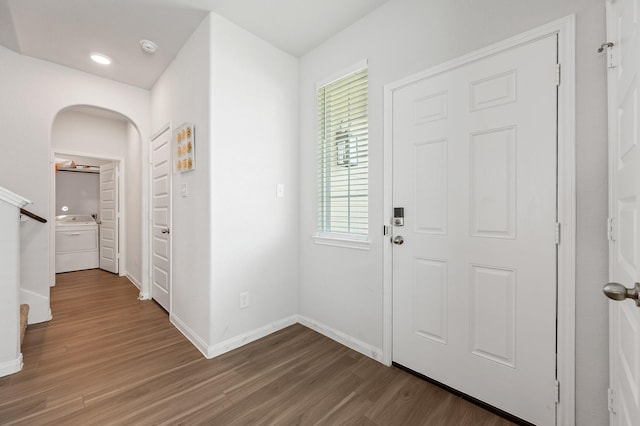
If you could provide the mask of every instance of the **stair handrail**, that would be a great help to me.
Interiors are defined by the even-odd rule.
[[[20,208],[20,214],[24,215],[39,222],[43,223],[47,223],[47,220],[23,208]]]

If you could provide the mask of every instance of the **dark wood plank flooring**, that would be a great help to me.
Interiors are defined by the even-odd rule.
[[[127,280],[99,270],[60,274],[51,294],[53,321],[28,327],[23,347],[24,367],[21,372],[0,379],[0,424],[42,425],[178,425],[183,424],[244,425],[248,424],[277,425],[355,424],[362,425],[511,425],[508,421],[397,368],[384,366],[303,326],[295,325],[212,360],[207,360],[170,324],[166,313],[152,301],[137,301],[137,289]]]

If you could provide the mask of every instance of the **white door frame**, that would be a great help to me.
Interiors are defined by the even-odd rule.
[[[560,383],[556,420],[558,425],[575,425],[575,267],[576,237],[575,124],[575,14],[563,18],[434,67],[386,85],[384,89],[384,190],[383,194],[384,212],[384,224],[391,224],[393,207],[392,154],[392,108],[394,91],[420,80],[436,75],[478,60],[554,34],[558,34],[558,62],[561,66],[561,83],[558,88],[558,220],[561,225],[561,242],[558,246],[557,379]],[[393,271],[392,244],[386,242],[386,236],[383,246],[383,364],[392,365],[392,281]]]
[[[126,276],[126,235],[124,231],[126,225],[125,184],[125,172],[126,168],[125,159],[120,157],[105,156],[100,154],[94,154],[86,152],[68,150],[66,149],[59,150],[51,148],[50,153],[50,168],[51,172],[50,187],[50,211],[54,213],[52,219],[50,227],[50,242],[49,246],[50,266],[50,286],[55,286],[55,223],[56,201],[56,184],[55,161],[56,156],[76,156],[87,157],[110,161],[118,163],[119,177],[118,183],[119,187],[118,204],[120,215],[118,223],[119,241],[119,263],[118,276]]]
[[[144,273],[148,282],[147,293],[140,297],[144,300],[153,300],[152,294],[153,288],[153,202],[153,141],[163,134],[165,131],[169,131],[171,141],[172,122],[170,121],[165,124],[149,138],[147,149],[149,166],[147,171],[148,191],[146,195],[148,201],[149,209],[148,221],[147,225],[148,233],[146,241],[148,245],[147,257],[148,261],[148,268]],[[173,288],[172,281],[173,268],[172,261],[173,257],[172,252],[174,244],[170,243],[170,254],[169,261],[170,265],[169,278],[169,307],[168,312],[171,319],[172,313]],[[172,213],[173,207],[173,194],[169,200],[169,208]],[[172,229],[172,221],[173,215],[170,213],[170,221],[169,228]],[[173,148],[170,147],[170,162],[172,162],[173,155],[171,155]],[[173,175],[173,163],[170,168]],[[172,240],[172,234],[169,234],[169,239]],[[171,185],[173,185],[173,176],[171,180]]]

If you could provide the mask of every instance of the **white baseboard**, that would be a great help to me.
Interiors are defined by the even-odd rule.
[[[170,314],[170,321],[191,343],[207,358],[212,358],[208,356],[208,344],[178,317],[174,314]]]
[[[132,276],[127,272],[124,273],[127,279],[136,287],[137,287],[139,291],[141,288],[141,286],[138,280]]]
[[[151,298],[150,294],[147,292],[143,292],[141,289],[141,285],[139,281],[127,272],[125,272],[125,275],[128,280],[140,291],[139,293],[138,300],[150,300]]]
[[[170,321],[206,358],[210,359],[238,348],[287,327],[298,323],[315,331],[345,346],[377,361],[383,363],[383,353],[382,349],[373,346],[336,329],[304,316],[299,315],[295,315],[279,320],[245,333],[238,335],[214,345],[209,345],[178,317],[171,313]]]
[[[298,323],[307,327],[337,342],[377,361],[383,363],[383,353],[382,349],[373,346],[347,334],[324,324],[301,315],[298,315]]]
[[[297,314],[289,317],[273,322],[264,326],[231,338],[211,346],[209,346],[206,357],[210,359],[245,345],[287,327],[297,323]]]
[[[52,317],[50,307],[50,298],[33,291],[22,288],[20,290],[20,303],[29,304],[28,324],[34,324],[49,321]]]
[[[23,366],[23,357],[21,352],[17,359],[4,362],[0,363],[0,377],[2,377],[19,372]]]

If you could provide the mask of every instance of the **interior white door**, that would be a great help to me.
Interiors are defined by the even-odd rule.
[[[119,187],[118,162],[112,162],[107,164],[100,166],[100,189],[100,214],[99,218],[100,224],[100,257],[99,264],[101,269],[117,274],[119,271],[119,210]]]
[[[394,226],[394,238],[402,237],[405,243],[393,245],[393,361],[536,425],[555,425],[556,345],[556,203],[557,37],[551,36],[413,83],[393,91],[393,205],[404,208],[404,226]]]
[[[638,75],[640,52],[637,0],[616,0],[607,3],[607,32],[614,47],[607,49],[609,67],[608,76],[609,99],[610,205],[610,280],[631,288],[640,280],[639,260],[640,252],[640,243],[638,223],[638,210],[640,198],[640,154],[638,146],[638,123],[639,119],[638,100]],[[640,310],[632,300],[609,302],[610,323],[610,425],[640,425]]]
[[[152,140],[152,180],[151,184],[152,192],[152,284],[151,292],[152,298],[156,301],[166,310],[170,310],[171,260],[171,240],[170,235],[171,213],[171,174],[172,170],[171,157],[171,130],[168,128]]]

